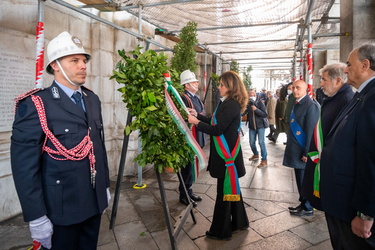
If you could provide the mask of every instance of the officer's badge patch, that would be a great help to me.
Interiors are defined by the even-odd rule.
[[[57,87],[52,87],[51,90],[52,94],[54,99],[59,99],[60,97],[59,92]]]
[[[78,37],[72,36],[71,40],[72,38],[72,40],[78,47],[82,48],[83,46],[83,45],[81,41]]]

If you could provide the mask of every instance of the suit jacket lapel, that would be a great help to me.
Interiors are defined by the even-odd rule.
[[[360,93],[356,92],[352,99],[345,107],[340,113],[335,120],[330,131],[327,136],[327,138],[332,134],[340,123],[356,106],[359,102],[375,85],[375,80],[370,81],[367,85]]]
[[[60,107],[70,113],[85,120],[86,120],[86,116],[84,111],[82,109],[78,108],[76,104],[72,101],[70,97],[68,97],[64,91],[54,82],[53,83],[51,86],[51,88],[58,88],[59,96],[57,99],[54,95],[53,99],[57,102],[58,102]],[[52,90],[51,93],[53,96]]]
[[[86,112],[86,116],[87,120],[91,120],[90,119],[92,116],[91,115],[93,111],[92,109],[93,107],[91,100],[84,89],[82,89],[83,96],[82,94],[82,96],[84,101]]]

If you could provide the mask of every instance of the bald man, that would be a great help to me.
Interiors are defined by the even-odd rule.
[[[319,118],[319,110],[320,108],[318,103],[310,98],[307,94],[307,83],[301,80],[293,81],[293,89],[292,87],[293,94],[296,100],[290,116],[290,124],[288,132],[288,138],[284,154],[283,165],[294,168],[297,187],[298,188],[300,205],[296,207],[289,207],[290,214],[297,216],[308,216],[313,215],[313,208],[301,192],[304,173],[306,165],[310,144],[315,126]]]
[[[322,206],[326,214],[334,223],[334,228],[329,228],[330,236],[333,231],[339,234],[337,246],[343,246],[347,249],[375,249],[375,230],[374,226],[375,210],[375,149],[374,145],[375,129],[375,44],[368,44],[355,49],[349,54],[345,71],[348,77],[347,83],[356,88],[357,92],[353,99],[349,102],[337,117],[325,139],[325,145],[322,152],[321,159],[320,192]]]

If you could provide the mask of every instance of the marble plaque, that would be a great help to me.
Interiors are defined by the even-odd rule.
[[[36,45],[35,36],[21,36],[17,34],[4,32],[1,29],[2,33],[0,37],[0,132],[11,131],[12,124],[14,117],[14,98],[23,93],[31,89],[35,88],[35,65]]]

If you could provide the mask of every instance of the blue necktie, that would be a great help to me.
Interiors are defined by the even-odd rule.
[[[76,105],[81,109],[83,110],[82,102],[82,98],[81,93],[77,91],[78,92],[74,92],[74,95],[73,93],[72,97],[75,101]]]

